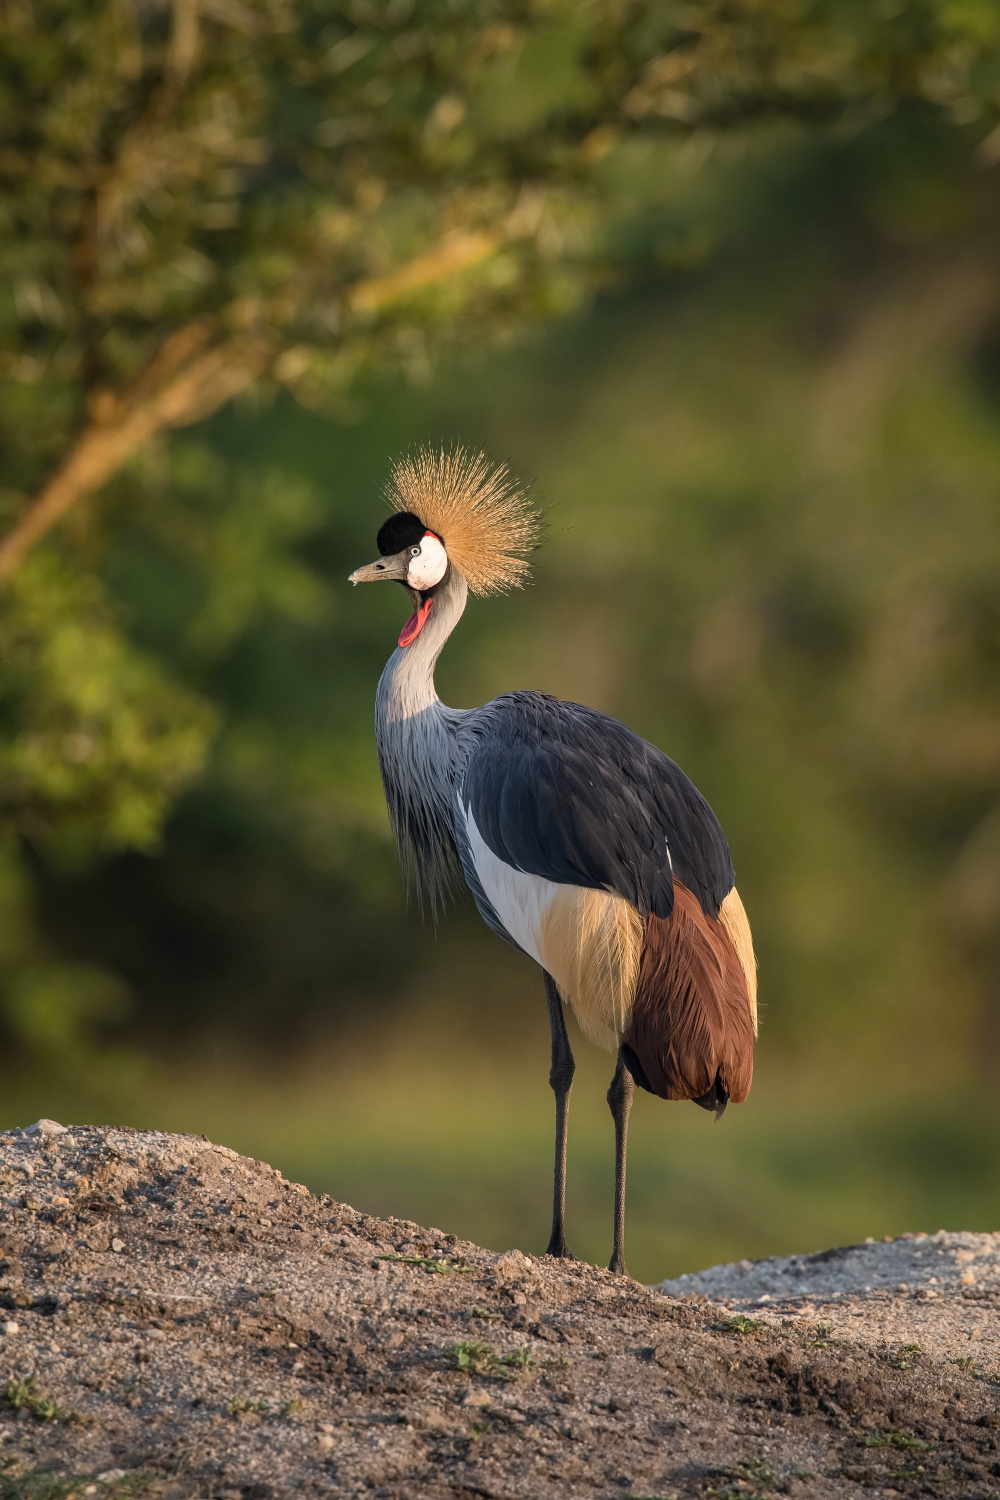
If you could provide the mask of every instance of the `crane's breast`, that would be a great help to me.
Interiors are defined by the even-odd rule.
[[[462,815],[468,839],[466,854],[473,864],[476,881],[508,938],[552,975],[564,1000],[571,1005],[585,1037],[598,1045],[615,1052],[626,1032],[634,1000],[643,945],[643,921],[638,911],[625,898],[612,892],[556,882],[513,867],[493,852],[483,839],[470,809]]]

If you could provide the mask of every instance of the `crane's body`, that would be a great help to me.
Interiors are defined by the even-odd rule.
[[[475,710],[453,710],[442,704],[433,685],[436,660],[465,608],[469,585],[453,554],[467,550],[466,571],[475,577],[476,562],[460,532],[463,492],[493,569],[490,504],[475,506],[491,480],[486,465],[459,452],[404,461],[397,469],[397,515],[379,531],[382,560],[351,575],[355,583],[390,576],[406,586],[416,607],[378,683],[376,714],[377,748],[392,826],[423,903],[436,912],[462,878],[491,929],[537,962],[543,971],[552,1033],[551,1083],[557,1099],[556,1177],[550,1254],[568,1255],[563,1227],[567,1112],[574,1067],[562,1007],[569,1003],[585,1036],[619,1057],[609,1096],[617,1137],[615,1246],[611,1267],[624,1273],[623,1227],[626,1134],[633,1082],[665,1099],[691,1099],[720,1116],[728,1101],[741,1102],[749,1093],[756,1022],[756,973],[750,929],[738,894],[726,837],[707,802],[675,763],[620,723],[594,710],[532,691],[506,694]],[[489,591],[491,577],[480,573],[481,591]],[[442,506],[435,479],[451,505]],[[508,488],[500,500],[521,499]],[[514,508],[514,530],[525,512]]]

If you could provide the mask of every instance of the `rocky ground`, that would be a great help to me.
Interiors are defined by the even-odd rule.
[[[493,1253],[406,1221],[374,1219],[285,1181],[273,1169],[199,1138],[109,1129],[41,1125],[0,1135],[0,1500],[104,1500],[147,1493],[174,1500],[270,1500],[322,1494],[376,1500],[583,1497],[857,1497],[930,1495],[975,1500],[1000,1495],[996,1316],[998,1240],[991,1236],[927,1236],[782,1262],[740,1263],[650,1290],[589,1266]]]

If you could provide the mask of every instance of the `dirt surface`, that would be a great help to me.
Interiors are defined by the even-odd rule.
[[[956,1257],[991,1237],[936,1237],[836,1253],[815,1265],[842,1276],[838,1288],[780,1277],[779,1262],[718,1269],[720,1303],[703,1300],[707,1279],[679,1301],[585,1265],[490,1252],[405,1221],[374,1219],[285,1181],[273,1169],[198,1138],[110,1129],[43,1126],[0,1138],[0,1500],[61,1500],[149,1493],[170,1500],[266,1500],[317,1495],[456,1500],[460,1497],[709,1497],[933,1495],[983,1499],[1000,1494],[1000,1385],[990,1351],[996,1315],[993,1259]],[[901,1254],[922,1265],[963,1268],[922,1299],[915,1272],[869,1294],[843,1279],[843,1267]],[[932,1307],[934,1338],[907,1336]],[[876,1320],[898,1303],[902,1311],[891,1327]]]
[[[733,1313],[749,1313],[776,1328],[789,1319],[821,1320],[835,1339],[847,1338],[873,1348],[888,1345],[919,1344],[923,1352],[939,1363],[971,1358],[980,1371],[1000,1371],[1000,1234],[949,1233],[942,1230],[935,1234],[909,1234],[893,1240],[837,1248],[812,1255],[738,1262],[661,1283],[656,1289],[670,1297],[708,1299]]]

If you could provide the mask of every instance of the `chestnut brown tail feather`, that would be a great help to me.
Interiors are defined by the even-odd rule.
[[[674,909],[667,919],[650,915],[646,925],[634,1005],[624,1043],[626,1058],[638,1084],[665,1099],[691,1099],[721,1114],[729,1098],[738,1104],[747,1097],[752,1081],[754,1022],[744,969],[724,925],[705,915],[692,891],[674,881]]]

